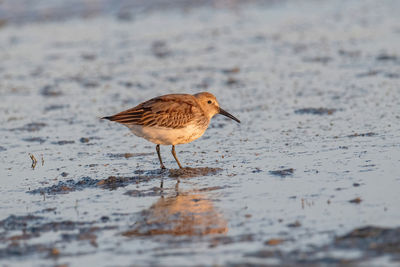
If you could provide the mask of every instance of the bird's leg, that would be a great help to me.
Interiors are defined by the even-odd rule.
[[[166,169],[166,168],[163,163],[161,158],[160,151],[160,146],[158,143],[156,146],[156,149],[160,163],[161,170],[162,169]]]
[[[182,167],[176,155],[175,151],[175,147],[176,146],[172,145],[172,151],[171,149],[172,154],[174,157],[179,167],[179,168],[183,168]]]

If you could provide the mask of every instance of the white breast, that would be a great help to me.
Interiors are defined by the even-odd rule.
[[[204,127],[194,124],[190,124],[183,128],[177,128],[177,129],[161,127],[151,127],[136,125],[126,125],[134,134],[156,144],[165,145],[175,145],[188,143],[202,136],[209,125],[202,126]]]

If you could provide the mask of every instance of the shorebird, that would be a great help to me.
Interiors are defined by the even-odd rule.
[[[136,135],[156,144],[156,149],[161,169],[165,169],[160,152],[160,145],[172,145],[172,154],[180,169],[182,167],[175,153],[175,145],[188,143],[193,141],[202,136],[208,127],[211,119],[215,114],[220,114],[225,116],[240,123],[240,120],[221,108],[216,98],[213,94],[206,92],[202,92],[193,95],[187,94],[172,94],[155,97],[132,108],[121,112],[114,115],[101,118],[120,123],[126,126]]]

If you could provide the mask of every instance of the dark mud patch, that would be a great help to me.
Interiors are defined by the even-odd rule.
[[[220,236],[216,236],[210,240],[209,248],[210,247],[216,247],[220,245],[226,245],[243,242],[252,242],[255,240],[255,236],[252,234],[240,234],[242,235],[232,236],[226,236],[222,235]]]
[[[219,186],[207,187],[196,190],[194,191],[199,192],[208,192],[218,190],[229,188],[232,187],[227,185],[225,186]]]
[[[286,168],[288,169],[274,170],[268,172],[271,174],[277,176],[284,177],[293,175],[294,171],[294,169],[292,168]]]
[[[2,234],[0,237],[0,241],[7,246],[0,249],[0,258],[17,257],[24,257],[28,255],[43,255],[44,257],[59,256],[61,252],[54,246],[61,243],[69,243],[73,241],[86,241],[93,246],[97,248],[97,237],[96,233],[102,230],[115,229],[114,226],[97,227],[92,225],[96,222],[68,221],[70,220],[60,221],[48,221],[45,217],[30,215],[19,216],[11,215],[0,222],[0,227]],[[31,244],[27,242],[32,239],[38,238],[43,234],[50,232],[59,232],[57,241],[49,244]]]
[[[157,40],[152,43],[151,48],[152,54],[156,57],[161,59],[171,56],[172,52],[169,48],[166,41],[161,40]]]
[[[125,187],[131,184],[136,184],[142,182],[147,182],[153,179],[161,179],[166,177],[177,178],[187,178],[215,174],[222,170],[218,168],[209,168],[186,168],[178,170],[155,170],[143,171],[139,170],[135,171],[136,176],[110,176],[104,179],[93,179],[90,177],[84,177],[77,181],[71,179],[64,181],[60,181],[56,184],[51,186],[39,188],[26,192],[32,194],[53,195],[60,194],[65,194],[76,191],[80,191],[89,188],[98,188],[110,190],[114,190],[121,187]],[[156,192],[142,192],[128,191],[128,195],[136,196],[153,195],[157,195]],[[60,174],[63,177],[68,176],[68,173],[64,172]]]
[[[206,167],[200,168],[196,168],[184,167],[186,168],[176,169],[170,169],[169,172],[169,177],[176,178],[188,178],[201,176],[214,175],[223,170],[219,168],[212,168]]]
[[[72,230],[83,225],[89,225],[93,223],[85,222],[63,221],[49,222],[45,222],[45,218],[41,216],[27,215],[21,216],[11,215],[0,222],[0,228],[1,228],[7,231],[16,231],[14,230],[24,231],[25,234],[29,234],[36,235],[40,233],[51,231]]]
[[[388,72],[384,74],[385,76],[385,77],[393,79],[397,79],[400,78],[400,74],[398,73],[390,73]]]
[[[100,86],[100,82],[99,84],[98,82],[94,80],[85,79],[83,80],[79,80],[79,82],[82,87],[90,89],[91,88],[96,88]]]
[[[107,226],[103,227],[91,226],[89,227],[83,227],[79,228],[79,232],[77,233],[65,233],[61,235],[62,241],[65,242],[69,243],[73,241],[87,241],[94,247],[98,247],[97,239],[97,235],[96,233],[101,231],[108,230],[116,229],[116,226]],[[108,217],[104,216],[101,219],[102,223],[108,221]]]
[[[127,159],[133,157],[139,157],[151,155],[155,154],[153,153],[108,153],[107,156],[111,158],[125,158]]]
[[[56,212],[57,208],[55,207],[53,208],[46,208],[36,212],[34,213],[41,214],[48,213],[52,213],[56,214]]]
[[[39,137],[32,137],[28,138],[24,138],[21,140],[28,142],[37,142],[41,144],[45,142],[46,140],[46,139]]]
[[[111,176],[105,179],[93,179],[89,177],[85,177],[77,181],[70,179],[66,181],[61,181],[57,184],[52,186],[35,189],[27,192],[33,194],[42,194],[49,195],[64,194],[69,193],[75,191],[80,191],[89,188],[99,188],[111,190],[114,190],[120,187],[124,187],[130,184],[139,182],[144,179],[138,176],[132,177],[123,177]]]
[[[315,247],[310,250],[305,251],[299,250],[285,251],[274,249],[264,249],[251,253],[246,254],[245,257],[268,258],[278,260],[281,265],[309,264],[318,266],[322,264],[338,264],[343,265],[364,263],[368,262],[372,258],[390,255],[394,261],[400,261],[400,227],[394,228],[386,228],[371,226],[357,228],[342,236],[336,237],[331,244],[326,245],[319,247]],[[333,256],[332,251],[340,252],[343,251],[361,251],[363,254],[348,258],[343,258],[339,252],[337,256]],[[239,266],[254,266],[246,263]]]
[[[338,52],[339,55],[342,56],[350,58],[357,58],[361,56],[362,54],[363,53],[359,50],[347,50],[339,49]]]
[[[96,187],[98,182],[100,182],[101,181],[97,179],[93,179],[89,177],[83,177],[81,180],[77,181],[72,180],[72,179],[65,181],[61,181],[57,184],[52,186],[35,189],[27,192],[27,193],[36,194],[43,194],[50,195],[61,194],[65,194],[70,192],[84,190],[82,189]]]
[[[29,123],[21,127],[17,128],[11,129],[11,131],[23,131],[32,132],[39,131],[44,127],[48,125],[46,123],[36,122],[32,122],[34,123]]]
[[[304,108],[295,110],[296,115],[297,114],[301,114],[301,115],[305,114],[320,115],[331,115],[337,111],[337,109],[331,108],[333,109],[325,108],[319,107],[321,108]]]
[[[244,83],[240,81],[240,80],[233,77],[228,77],[228,78],[225,83],[228,86],[244,86]]]
[[[134,184],[147,181],[154,178],[161,178],[167,175],[163,173],[159,172],[152,174],[147,173],[146,175],[128,176],[110,176],[104,179],[93,179],[89,177],[84,177],[77,181],[71,179],[64,181],[60,181],[56,184],[48,187],[42,187],[26,192],[32,194],[52,195],[61,194],[65,194],[76,191],[80,191],[89,188],[98,188],[110,190],[114,190],[121,187],[126,187],[127,185]],[[63,172],[60,176],[64,177],[68,176],[68,173]]]
[[[82,59],[88,61],[93,61],[97,58],[96,54],[88,53],[82,53],[81,56]]]
[[[80,137],[80,142],[83,143],[87,143],[91,140],[89,138],[83,137],[81,139]]]
[[[378,61],[397,61],[398,59],[399,58],[395,55],[385,54],[381,54],[377,56],[376,59]]]
[[[394,228],[386,228],[371,226],[364,227],[355,229],[347,234],[336,238],[333,245],[334,247],[342,249],[355,249],[365,251],[368,257],[380,256],[387,253],[391,254],[395,254],[400,261],[400,227]]]
[[[321,256],[317,255],[312,252],[298,250],[287,252],[280,250],[267,249],[263,249],[253,253],[249,253],[245,254],[245,257],[250,257],[264,259],[270,259],[274,261],[278,261],[280,263],[271,265],[267,264],[262,266],[332,266],[353,266],[354,260],[336,258],[333,256]],[[259,266],[261,265],[248,262],[243,262],[239,264],[234,264],[231,266]]]
[[[273,239],[266,240],[264,243],[264,245],[271,246],[276,246],[281,244],[285,242],[286,240],[287,239],[275,238],[271,238]]]
[[[299,221],[295,221],[295,222],[287,224],[287,227],[294,228],[300,227],[301,225],[301,223]]]
[[[303,62],[312,63],[319,63],[326,64],[332,61],[333,59],[332,57],[326,56],[318,56],[316,57],[305,57],[303,58]]]
[[[224,74],[235,74],[240,72],[240,68],[238,67],[232,67],[234,68],[229,68],[223,69],[220,71]]]
[[[99,140],[103,138],[97,137],[82,137],[78,140],[82,143],[88,143],[92,140]]]
[[[139,183],[141,179],[142,178],[137,176],[133,177],[128,177],[114,176],[110,176],[110,177],[100,180],[96,185],[96,186],[101,188],[110,190],[114,190],[120,187],[124,187],[130,184],[135,183]]]
[[[44,109],[45,113],[46,112],[52,111],[59,110],[69,107],[69,105],[49,105],[48,107],[47,105]]]
[[[362,201],[362,199],[358,197],[350,200],[348,201],[351,203],[356,204],[360,204]]]
[[[277,250],[258,250],[260,251],[245,254],[246,257],[267,258],[281,258],[282,256],[282,252]],[[243,264],[233,265],[236,266],[257,266],[249,263],[241,263]]]
[[[355,76],[359,78],[368,77],[375,76],[381,73],[383,71],[377,70],[368,70],[370,71],[360,73]]]
[[[384,77],[392,79],[396,79],[400,78],[400,74],[395,72],[390,72],[379,70],[368,70],[370,71],[360,73],[355,76],[358,78],[371,77],[379,75],[381,75]]]
[[[1,146],[0,147],[0,152],[6,151],[7,149],[5,147]]]
[[[76,142],[73,140],[59,140],[61,141],[55,141],[50,143],[56,145],[62,145],[73,144]]]
[[[16,230],[22,230],[32,226],[34,224],[43,219],[43,217],[31,215],[20,216],[10,215],[10,216],[0,222],[0,228],[7,231]]]
[[[373,132],[372,132],[369,132],[365,133],[356,133],[348,135],[346,136],[351,138],[358,137],[368,137],[375,136],[378,134]]]
[[[17,242],[13,242],[8,244],[5,248],[0,249],[0,259],[6,259],[12,257],[22,257],[31,255],[44,254],[50,254],[53,248],[42,244],[34,244],[30,245]]]
[[[63,94],[62,91],[61,91],[54,86],[50,85],[47,85],[42,88],[40,93],[42,96],[49,97],[54,97],[61,96]]]

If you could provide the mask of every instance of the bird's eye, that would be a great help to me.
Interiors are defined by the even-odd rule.
[[[210,100],[208,100],[208,104],[212,104],[212,101]]]

